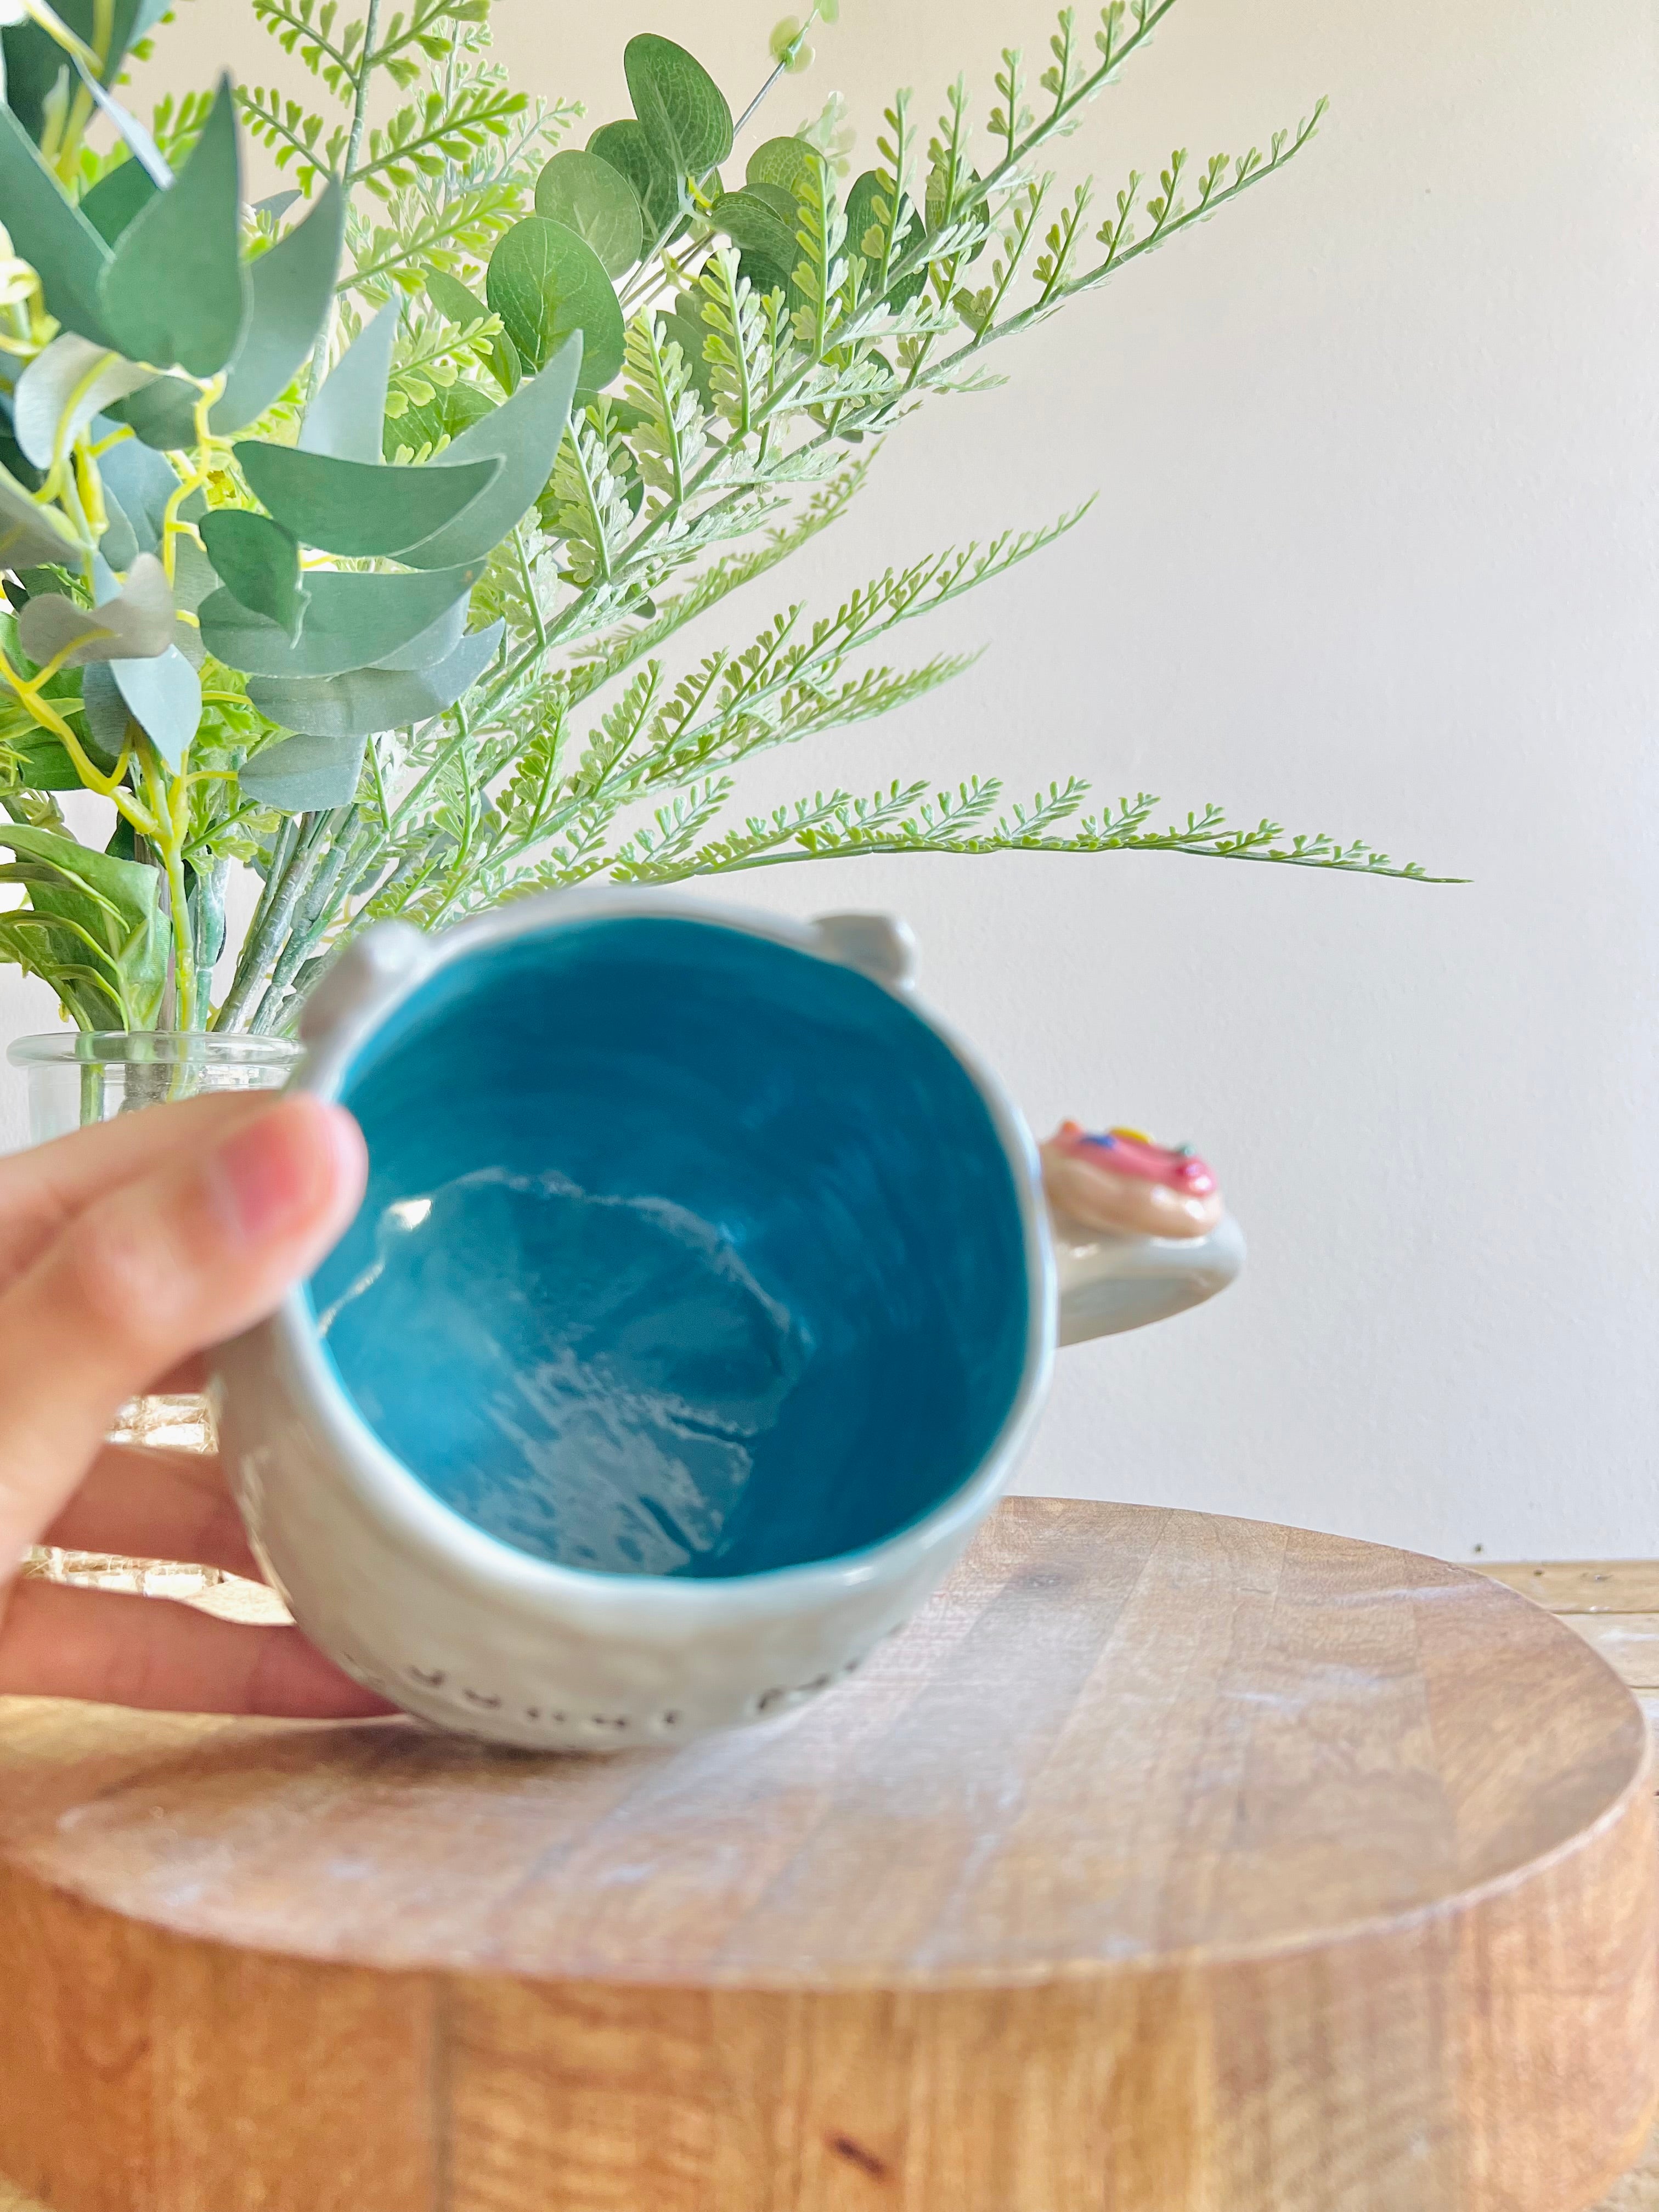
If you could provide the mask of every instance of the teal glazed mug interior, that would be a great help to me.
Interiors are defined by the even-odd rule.
[[[272,1320],[222,1349],[215,1389],[223,1453],[257,1551],[304,1630],[355,1676],[430,1723],[519,1746],[592,1748],[678,1741],[793,1710],[851,1673],[939,1582],[1006,1485],[1041,1401],[1054,1341],[1135,1325],[1200,1302],[1237,1273],[1243,1246],[1230,1219],[1185,1239],[1095,1231],[1051,1210],[1032,1138],[994,1077],[914,996],[908,932],[882,917],[844,915],[804,926],[646,893],[557,894],[426,940],[395,924],[368,933],[338,963],[307,1006],[301,1085],[344,1103],[368,1142],[368,1196],[342,1243]]]

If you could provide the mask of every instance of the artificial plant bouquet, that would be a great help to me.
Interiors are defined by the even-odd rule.
[[[985,386],[991,350],[1272,176],[1310,141],[1322,112],[1247,155],[1130,177],[1102,208],[1091,179],[1065,185],[1043,162],[1176,0],[1112,0],[1087,32],[1064,9],[1038,82],[1006,51],[988,120],[976,137],[960,79],[925,142],[905,93],[886,112],[877,164],[849,182],[837,105],[793,135],[765,137],[678,44],[642,35],[624,52],[633,115],[568,144],[580,108],[529,99],[488,58],[488,0],[416,0],[342,23],[334,0],[248,0],[256,15],[336,105],[322,115],[276,90],[233,87],[161,104],[146,129],[112,90],[160,16],[159,0],[0,0],[7,90],[0,119],[0,839],[18,901],[0,914],[0,956],[45,979],[82,1030],[286,1030],[317,970],[356,929],[393,915],[429,928],[505,899],[595,877],[650,884],[855,853],[1158,849],[1408,874],[1364,845],[1225,829],[1218,809],[1155,830],[1150,795],[1086,818],[1076,778],[999,816],[997,781],[819,792],[766,817],[730,818],[736,775],[752,754],[885,713],[941,684],[964,664],[942,656],[900,668],[868,657],[895,629],[1050,545],[1079,516],[890,568],[822,617],[792,605],[746,643],[672,660],[678,634],[739,586],[780,565],[846,510],[890,428],[927,397]],[[216,1006],[228,870],[254,869],[264,888]],[[80,787],[114,802],[115,836],[102,851],[72,835],[54,795]],[[243,194],[245,133],[272,150],[289,187],[250,208]],[[777,29],[773,79],[799,67],[818,7]]]

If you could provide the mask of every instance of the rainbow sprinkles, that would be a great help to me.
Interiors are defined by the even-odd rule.
[[[1089,1229],[1167,1238],[1192,1239],[1207,1236],[1222,1219],[1222,1199],[1215,1175],[1189,1146],[1161,1147],[1142,1132],[1118,1127],[1095,1135],[1069,1120],[1040,1148],[1046,1189],[1054,1210]]]

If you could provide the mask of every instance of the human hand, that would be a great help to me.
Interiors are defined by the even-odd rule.
[[[0,1692],[62,1696],[160,1709],[337,1718],[392,1711],[331,1665],[293,1627],[239,1626],[166,1600],[21,1579],[21,1556],[34,1543],[188,1561],[258,1576],[216,1459],[105,1442],[118,1406],[140,1391],[199,1389],[204,1349],[265,1316],[335,1243],[360,1203],[366,1173],[362,1137],[345,1111],[312,1097],[241,1095],[151,1108],[0,1161]]]

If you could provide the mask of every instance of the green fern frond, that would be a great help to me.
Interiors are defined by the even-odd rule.
[[[635,317],[627,331],[624,378],[627,398],[640,416],[632,434],[640,477],[659,496],[652,509],[658,515],[683,504],[690,481],[708,446],[708,424],[680,345],[667,334],[665,319],[649,313]]]
[[[486,82],[465,87],[457,97],[437,90],[398,111],[385,125],[368,132],[366,155],[354,168],[352,182],[362,184],[384,201],[390,201],[420,178],[441,179],[450,165],[466,161],[489,144],[509,139],[514,124],[531,108],[528,97],[503,85]]]

